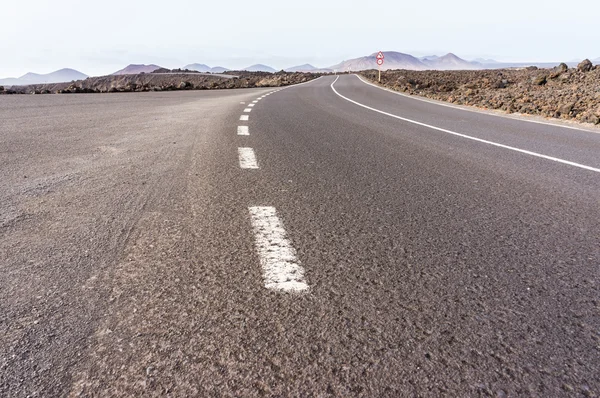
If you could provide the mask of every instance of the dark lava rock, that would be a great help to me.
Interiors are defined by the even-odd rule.
[[[584,59],[579,65],[578,63],[577,69],[582,72],[588,72],[591,70],[592,70],[593,65],[591,61],[588,59]]]
[[[600,124],[600,68],[586,73],[579,72],[576,68],[567,68],[562,64],[550,69],[526,68],[496,70],[458,71],[421,71],[393,70],[382,72],[382,85],[391,89],[411,95],[417,95],[462,105],[471,105],[488,109],[502,110],[508,113],[522,113],[540,116],[574,120],[585,123]],[[377,81],[378,73],[376,69],[360,73],[370,80]]]
[[[539,75],[538,75],[532,79],[533,84],[538,85],[545,85],[547,82],[547,77],[545,74],[541,74]]]

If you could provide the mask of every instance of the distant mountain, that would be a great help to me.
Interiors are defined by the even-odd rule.
[[[81,80],[87,78],[88,76],[76,70],[65,68],[66,69],[61,69],[51,73],[47,74],[28,73],[18,78],[0,79],[0,85],[8,86],[17,85],[44,84],[45,83],[56,83],[69,82],[75,80]]]
[[[594,64],[599,63],[600,63],[600,57],[592,60],[590,61],[594,63]]]
[[[438,70],[468,70],[481,69],[481,65],[477,63],[473,63],[465,60],[459,57],[452,53],[445,54],[447,55],[439,57],[424,59],[422,61],[429,69]]]
[[[390,52],[383,52],[385,58],[383,66],[381,68],[382,70],[395,69],[421,70],[427,69],[426,65],[418,59],[411,55],[402,53],[389,51]],[[328,68],[342,72],[351,71],[357,71],[377,68],[376,57],[377,53],[370,54],[372,55],[347,60]]]
[[[498,61],[491,59],[477,58],[471,61],[473,62],[483,64],[495,64],[499,63]]]
[[[204,73],[221,73],[231,70],[226,68],[218,66],[216,67],[211,67],[207,65],[203,64],[193,63],[195,64],[189,64],[182,68],[185,69],[192,70]]]
[[[561,62],[526,62],[508,63],[500,62],[489,59],[477,59],[473,61],[468,61],[461,58],[452,53],[449,53],[443,56],[432,55],[423,57],[419,59],[411,55],[392,51],[384,52],[384,63],[381,68],[383,70],[395,69],[418,70],[467,70],[490,69],[515,68],[521,68],[531,66],[536,66],[540,68],[553,68]],[[376,53],[366,56],[344,61],[336,65],[331,66],[330,69],[340,72],[353,71],[358,71],[372,69],[377,69],[376,57]],[[576,66],[578,63],[566,62],[569,67]],[[600,63],[599,59],[593,61],[593,63]]]
[[[269,66],[261,64],[255,64],[239,70],[253,72],[268,72],[273,73],[277,72],[275,69]]]
[[[295,72],[312,73],[330,73],[334,71],[332,69],[324,68],[319,68],[314,66],[310,64],[303,64],[305,65],[301,65],[292,67],[285,69],[286,72],[290,72],[291,73]]]
[[[286,72],[312,72],[319,69],[310,64],[304,64],[285,69]]]
[[[195,63],[194,64],[190,64],[183,67],[182,69],[192,70],[200,72],[210,72],[211,68],[208,65]]]
[[[232,70],[230,69],[219,66],[215,66],[217,67],[212,67],[210,71],[212,73],[222,73]]]
[[[112,74],[113,75],[125,75],[145,73],[150,73],[158,69],[161,69],[161,67],[153,64],[149,65],[139,64],[131,64],[124,68]]]

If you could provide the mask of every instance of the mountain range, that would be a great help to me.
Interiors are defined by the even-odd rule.
[[[189,64],[182,68],[183,69],[192,70],[204,73],[221,73],[231,70],[220,66],[213,67],[203,64],[193,63],[195,64]]]
[[[160,66],[152,64],[148,65],[140,64],[131,64],[126,67],[116,72],[112,73],[112,75],[125,75],[145,73],[151,73],[156,70],[161,68]]]
[[[509,63],[480,58],[470,61],[461,58],[452,53],[441,56],[433,55],[418,58],[412,55],[393,51],[384,51],[384,63],[381,68],[382,70],[395,69],[422,70],[463,70],[494,69],[533,66],[548,68],[556,66],[560,62],[540,63]],[[18,78],[0,79],[0,85],[7,86],[66,82],[85,79],[87,75],[72,69],[65,68],[48,74],[28,73]],[[376,61],[376,52],[369,55],[343,61],[327,68],[319,68],[309,64],[298,65],[284,70],[288,72],[309,72],[318,73],[356,71],[377,68]],[[162,67],[156,65],[132,64],[112,74],[117,75],[150,73]],[[221,66],[211,67],[205,64],[193,63],[181,68],[206,73],[222,73],[232,70]],[[276,69],[264,64],[256,64],[238,70],[268,72],[275,73]],[[600,57],[592,60],[593,64],[600,64]],[[566,62],[571,67],[576,66],[578,62]]]
[[[14,78],[0,79],[0,85],[6,86],[19,85],[41,84],[48,83],[69,82],[75,80],[81,80],[87,78],[88,76],[76,70],[66,68],[50,73],[46,74],[28,73],[18,78]]]

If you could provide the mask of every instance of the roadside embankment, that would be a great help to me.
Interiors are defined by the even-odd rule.
[[[195,73],[154,73],[130,75],[115,75],[96,77],[92,77],[82,80],[66,83],[40,84],[24,86],[14,86],[2,92],[8,94],[38,94],[99,93],[122,92],[162,91],[185,90],[202,90],[261,87],[278,87],[301,83],[311,80],[321,75],[310,73],[290,73],[282,72],[273,74],[264,72],[235,72],[235,75],[228,77],[221,75],[215,75]]]
[[[564,63],[552,69],[540,69],[533,67],[522,69],[485,70],[469,71],[424,71],[390,70],[381,72],[381,86],[412,95],[418,95],[459,105],[468,105],[485,109],[500,110],[510,113],[517,113],[572,120],[585,123],[600,124],[600,66],[593,66],[587,59],[576,68],[569,68]],[[365,77],[376,84],[378,71],[370,70],[360,73]]]

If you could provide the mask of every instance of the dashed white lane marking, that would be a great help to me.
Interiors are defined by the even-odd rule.
[[[240,101],[240,104],[244,104],[246,103],[242,101],[241,103]]]
[[[260,100],[255,100],[251,102],[254,104],[258,103],[258,101]]]
[[[255,105],[253,102],[252,104],[248,104],[248,107],[254,107]]]
[[[244,147],[240,147],[242,148],[238,148],[239,162],[241,169],[257,169],[259,168],[255,153],[252,148]]]
[[[237,135],[244,136],[248,136],[249,134],[249,127],[247,126],[238,126],[237,129]]]
[[[240,121],[248,121],[249,119],[249,115],[241,115],[240,117]]]
[[[244,112],[248,113],[252,111],[252,109],[250,108],[245,108],[243,112]]]
[[[335,93],[340,97],[350,102],[369,110],[407,122],[456,136],[487,144],[525,154],[536,157],[541,158],[595,172],[600,173],[600,169],[558,158],[506,145],[456,132],[409,119],[373,108],[350,99],[340,94],[334,87],[334,85],[339,78],[339,75],[330,86]]]
[[[263,275],[265,287],[269,289],[284,291],[305,291],[309,288],[304,276],[304,270],[297,259],[295,250],[288,239],[282,223],[278,216],[274,207],[249,207],[250,214],[255,237],[255,244],[263,271]]]

